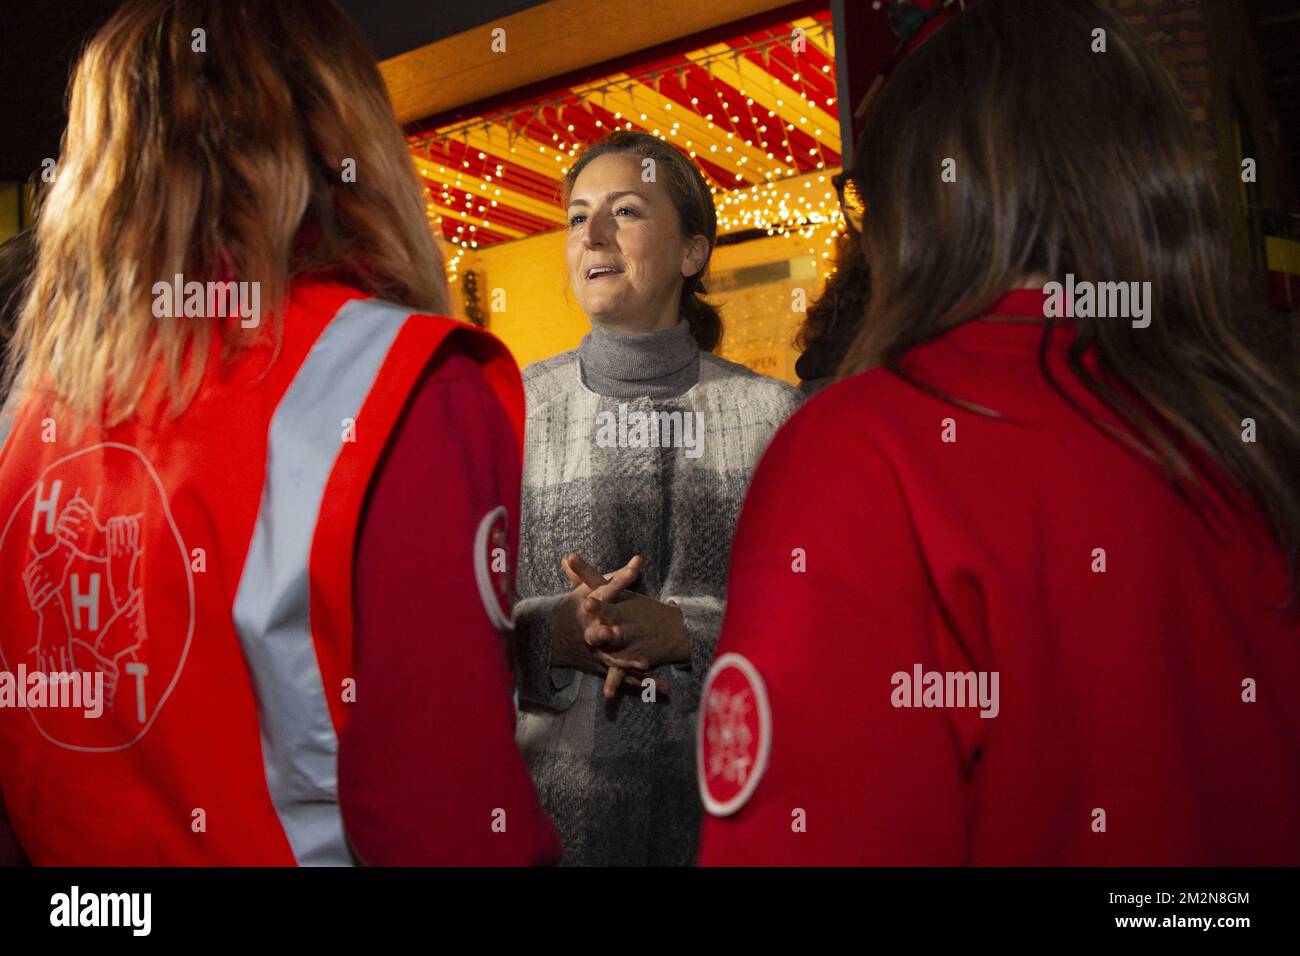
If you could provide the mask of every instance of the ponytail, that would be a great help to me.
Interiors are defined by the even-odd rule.
[[[703,297],[707,294],[699,273],[684,280],[681,297],[681,315],[688,323],[692,336],[701,350],[705,352],[714,352],[720,344],[723,332],[723,323],[718,310]]]

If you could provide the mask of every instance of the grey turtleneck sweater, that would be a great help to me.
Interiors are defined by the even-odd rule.
[[[690,865],[697,855],[700,808],[694,769],[694,714],[721,626],[731,540],[749,479],[770,437],[798,403],[798,393],[787,385],[698,350],[684,320],[672,329],[651,333],[617,333],[595,324],[579,347],[523,371],[528,404],[516,621],[521,703],[517,736],[544,806],[558,824],[567,865]],[[575,550],[603,572],[615,570],[640,553],[645,565],[633,590],[680,606],[686,623],[691,661],[651,672],[671,687],[651,703],[629,688],[612,701],[603,699],[601,677],[550,665],[552,616],[570,586],[558,562]]]
[[[669,399],[681,395],[698,382],[700,373],[699,350],[686,321],[682,320],[669,330],[646,333],[619,333],[593,322],[592,330],[581,342],[578,351],[579,364],[583,380],[589,389],[598,394],[614,398],[632,398]]]

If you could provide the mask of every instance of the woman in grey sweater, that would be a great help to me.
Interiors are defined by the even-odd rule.
[[[619,132],[584,152],[564,181],[570,223],[567,253],[570,283],[592,326],[579,347],[524,370],[528,406],[516,620],[521,702],[517,735],[543,804],[558,824],[567,865],[690,865],[697,854],[700,813],[694,770],[694,715],[721,625],[731,539],[749,479],[770,437],[799,402],[795,389],[712,355],[722,333],[719,316],[702,298],[702,278],[716,239],[716,213],[701,171],[674,147],[648,134]]]

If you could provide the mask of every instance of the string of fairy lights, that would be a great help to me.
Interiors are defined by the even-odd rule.
[[[795,236],[810,241],[809,253],[827,258],[845,224],[831,180],[839,165],[832,34],[828,24],[810,17],[743,44],[707,48],[644,71],[612,76],[524,106],[509,107],[408,140],[425,181],[426,213],[452,245],[448,276],[455,282],[464,255],[485,246],[564,227],[564,212],[559,207],[559,184],[584,146],[615,129],[641,129],[679,147],[703,167],[714,195],[720,235],[757,230],[769,236]]]

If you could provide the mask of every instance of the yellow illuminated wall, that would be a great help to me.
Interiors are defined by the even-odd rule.
[[[463,262],[462,271],[467,268],[478,272],[482,311],[488,321],[488,328],[510,348],[521,367],[576,346],[588,329],[588,321],[571,293],[566,295],[565,232],[557,231],[484,248]]]

